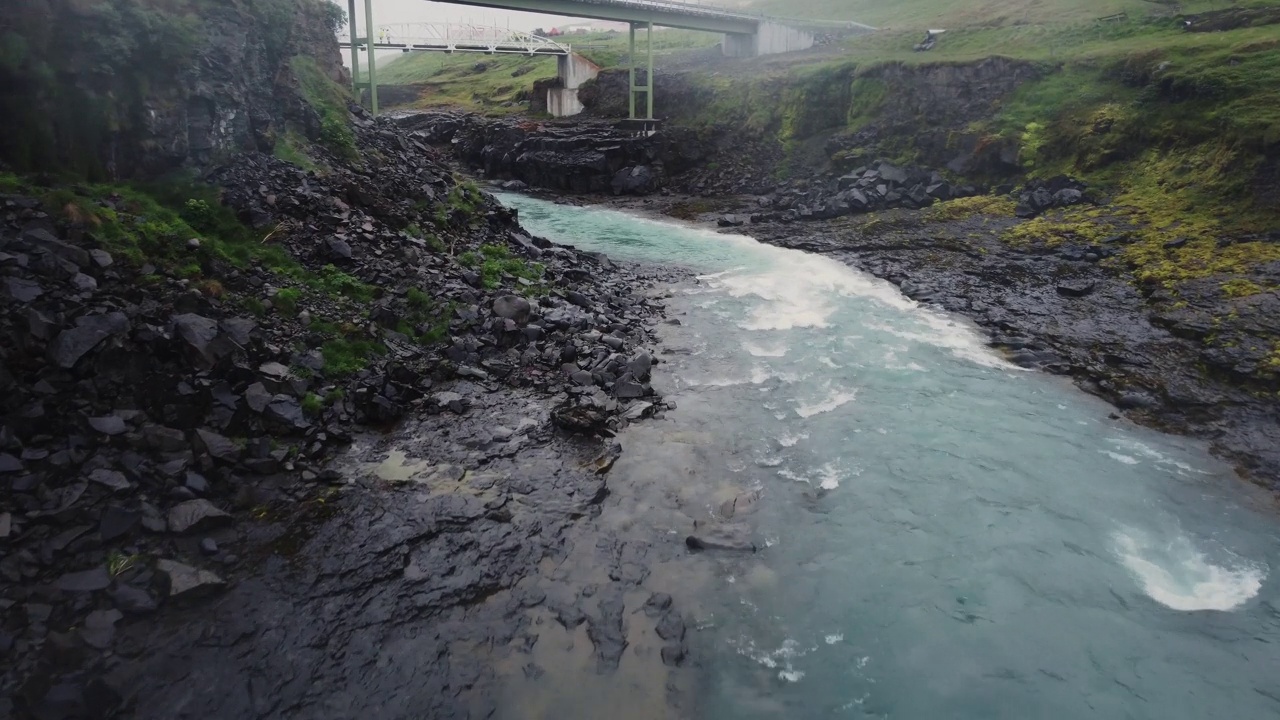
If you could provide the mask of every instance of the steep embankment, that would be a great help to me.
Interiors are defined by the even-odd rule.
[[[155,175],[187,163],[201,163],[244,150],[270,151],[290,129],[319,140],[325,122],[305,102],[290,64],[301,55],[324,77],[341,83],[345,76],[335,45],[334,31],[342,22],[342,11],[326,0],[238,0],[231,2],[196,0],[77,2],[73,0],[34,0],[9,9],[0,20],[0,111],[6,116],[6,131],[0,141],[0,156],[16,171],[79,175],[98,181]],[[329,133],[342,134],[331,121]]]
[[[362,428],[386,428],[410,414],[436,438],[418,451],[448,479],[559,441],[557,431],[607,434],[662,407],[649,386],[648,324],[661,306],[633,290],[644,278],[596,257],[526,235],[508,210],[453,173],[432,150],[349,103],[338,61],[334,7],[320,0],[156,3],[128,0],[94,4],[49,0],[6,14],[3,108],[17,119],[0,152],[0,476],[8,488],[0,498],[0,646],[7,660],[0,682],[0,715],[7,717],[246,716],[260,699],[250,697],[242,656],[193,671],[225,680],[195,687],[159,679],[189,659],[196,641],[168,634],[177,625],[202,638],[223,631],[224,619],[187,604],[259,576],[265,559],[296,553],[342,498],[374,516],[409,493],[372,479],[373,500],[330,463]],[[464,493],[414,499],[407,534],[373,556],[346,558],[362,568],[390,560],[397,571],[381,579],[390,603],[410,597],[426,637],[441,617],[456,626],[474,604],[523,580],[602,493],[609,460],[595,471],[544,463],[557,478],[549,498],[515,511]],[[457,691],[415,703],[415,712],[444,716],[469,701]],[[257,618],[263,593],[252,582],[232,603],[237,622]],[[264,631],[246,645],[266,663],[296,663]],[[432,664],[414,673],[415,684],[446,685],[450,668]],[[329,702],[306,690],[272,695],[293,707]],[[489,478],[483,492],[508,497],[517,483],[508,474]],[[312,589],[290,596],[289,603],[331,596],[325,572]],[[84,35],[70,53],[47,55],[67,31]],[[319,624],[307,614],[304,633],[369,632]],[[422,577],[402,573],[409,552],[421,553]],[[483,632],[514,632],[515,622],[501,614]],[[372,690],[352,707],[386,708]],[[562,451],[593,457],[598,445],[588,442]],[[368,606],[348,587],[353,616]],[[342,545],[366,547],[369,531]],[[155,623],[157,612],[183,619]],[[469,573],[454,572],[464,554]]]

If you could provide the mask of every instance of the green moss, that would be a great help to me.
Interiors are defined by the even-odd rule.
[[[957,221],[980,215],[993,215],[1012,218],[1016,204],[1014,200],[1006,196],[986,195],[961,198],[935,204],[924,213],[925,218],[937,222]]]
[[[525,291],[531,294],[537,294],[536,288],[540,286],[540,282],[545,272],[545,267],[539,263],[530,263],[511,255],[508,247],[486,243],[479,248],[479,252],[469,251],[458,256],[457,261],[464,266],[477,270],[480,274],[485,287],[492,288],[499,287],[504,276],[508,275],[530,281],[531,287]]]
[[[301,291],[296,288],[285,288],[279,290],[272,298],[272,305],[283,314],[291,316],[296,315],[298,311],[298,303],[301,298]]]
[[[341,270],[331,264],[327,264],[318,273],[305,279],[306,285],[332,296],[341,296],[360,301],[368,301],[374,297],[376,288]]]
[[[1223,283],[1221,286],[1224,296],[1231,298],[1242,298],[1260,294],[1267,291],[1266,289],[1250,280],[1243,278],[1235,278]]]
[[[350,125],[350,116],[347,106],[350,99],[346,89],[326,77],[313,58],[300,55],[292,58],[290,64],[297,79],[304,98],[320,118],[320,142],[338,157],[350,160],[358,159],[354,133]]]
[[[324,370],[327,375],[338,377],[349,375],[366,368],[372,361],[386,354],[386,347],[380,341],[344,337],[328,340],[322,346],[321,351],[325,362]]]
[[[273,154],[279,159],[309,171],[319,171],[320,167],[310,156],[307,151],[309,143],[303,135],[294,128],[289,128],[281,137],[277,138],[273,147]]]
[[[314,393],[307,393],[301,403],[301,407],[304,413],[313,417],[318,416],[326,405],[320,396]]]

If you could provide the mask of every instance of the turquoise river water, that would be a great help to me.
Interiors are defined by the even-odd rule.
[[[763,543],[761,553],[724,562],[702,594],[699,629],[692,638],[701,677],[697,716],[713,719],[862,717],[910,719],[1280,718],[1280,518],[1273,507],[1196,443],[1108,419],[1109,407],[1057,378],[1017,369],[1003,361],[964,320],[910,302],[895,287],[821,256],[767,246],[753,240],[607,210],[563,206],[504,194],[528,229],[556,241],[626,259],[690,267],[700,279],[677,287],[669,306],[683,324],[664,329],[664,345],[678,350],[658,366],[657,385],[678,404],[657,430],[628,437],[625,456],[667,474],[675,437],[696,438],[696,458],[682,482],[724,486],[762,495],[746,519]]]

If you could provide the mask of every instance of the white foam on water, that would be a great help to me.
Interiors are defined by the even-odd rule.
[[[1133,457],[1107,450],[1100,450],[1097,452],[1108,456],[1117,461],[1127,465],[1137,465],[1140,461]]]
[[[779,476],[796,482],[800,482],[808,484],[812,484],[808,477],[798,474],[788,469],[783,469],[776,472]]]
[[[799,433],[795,435],[787,434],[781,435],[778,439],[778,443],[783,447],[793,447],[803,440],[809,439],[809,434],[805,433]]]
[[[835,363],[831,358],[824,356],[818,358],[818,362],[830,368],[835,369],[840,369],[844,366]]]
[[[778,672],[778,677],[783,680],[794,683],[797,682],[803,678],[805,674],[803,671],[787,670],[783,670]]]
[[[825,642],[829,645],[833,645],[843,641],[844,639],[844,635],[840,633],[835,633],[824,636]]]
[[[769,468],[778,467],[782,465],[784,461],[784,458],[777,456],[770,456],[766,455],[761,457],[756,460],[756,465],[760,467]]]
[[[1242,561],[1229,567],[1212,563],[1186,536],[1178,536],[1167,543],[1157,543],[1141,532],[1126,528],[1113,533],[1114,550],[1124,566],[1132,573],[1146,594],[1158,603],[1178,611],[1229,611],[1239,607],[1257,595],[1266,576],[1265,568]]]
[[[910,319],[916,321],[914,330],[910,326],[894,325],[882,322],[866,322],[867,327],[904,339],[949,350],[952,355],[981,366],[1008,371],[1028,371],[1009,362],[987,346],[978,332],[967,324],[928,308],[919,308],[917,313],[913,314]]]
[[[713,377],[706,379],[699,380],[685,379],[684,382],[690,387],[728,387],[747,384],[753,382],[747,378]]]
[[[781,477],[790,480],[816,486],[824,490],[836,490],[840,485],[842,480],[852,476],[861,475],[861,469],[845,470],[832,461],[823,465],[815,470],[812,477],[808,475],[804,475],[787,468],[782,469],[776,472]]]
[[[1117,447],[1154,461],[1157,465],[1175,468],[1184,472],[1199,474],[1207,474],[1206,471],[1197,469],[1186,463],[1172,458],[1142,442],[1131,438],[1113,438],[1108,441]]]
[[[735,272],[739,272],[745,268],[740,266],[715,273],[705,274],[695,276],[697,280],[713,280]]]
[[[827,381],[825,385],[829,394],[821,400],[810,404],[800,404],[795,410],[796,414],[802,418],[808,418],[815,415],[832,411],[856,399],[856,390],[849,390],[837,387],[833,388],[831,383]]]
[[[818,469],[817,473],[819,480],[819,487],[826,490],[833,490],[839,487],[841,479],[846,475],[836,468],[833,463],[827,463]]]
[[[786,345],[781,345],[774,347],[764,347],[751,342],[744,342],[743,347],[749,354],[755,357],[780,358],[786,356],[789,349]]]

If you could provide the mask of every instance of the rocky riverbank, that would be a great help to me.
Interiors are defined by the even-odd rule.
[[[0,502],[2,597],[5,713],[33,717],[238,717],[287,712],[372,712],[381,716],[464,716],[492,678],[505,641],[534,644],[527,612],[547,607],[569,632],[585,622],[602,670],[616,664],[628,641],[618,597],[642,587],[645,547],[618,542],[597,561],[615,583],[548,583],[548,568],[570,551],[578,521],[598,511],[616,449],[598,439],[665,407],[650,387],[652,325],[662,314],[659,286],[671,271],[628,267],[526,234],[512,212],[453,175],[429,148],[357,113],[353,128],[365,160],[324,157],[330,171],[320,175],[260,154],[239,155],[170,198],[134,188],[50,187],[36,178],[6,180],[0,236],[0,277],[4,306],[0,467],[9,489]],[[385,672],[385,642],[408,654],[413,637],[423,639],[401,674]],[[663,633],[659,663],[682,661],[681,634]],[[680,616],[659,596],[652,620],[672,626]],[[460,656],[484,637],[493,656]]]
[[[712,129],[668,128],[650,138],[629,136],[596,120],[579,128],[427,112],[398,122],[424,143],[449,147],[457,161],[512,190],[576,194],[575,202],[599,202],[742,230],[766,242],[836,255],[848,263],[898,284],[909,296],[965,315],[992,332],[992,342],[1019,364],[1069,376],[1083,388],[1116,404],[1120,411],[1141,423],[1206,439],[1245,476],[1273,490],[1280,489],[1276,448],[1280,446],[1280,325],[1276,323],[1280,262],[1275,260],[1280,231],[1223,235],[1153,217],[1148,210],[1113,203],[1104,195],[1069,177],[994,185],[952,179],[959,172],[992,164],[950,163],[944,168],[913,167],[872,159],[841,153],[785,180],[773,180],[775,156],[745,148],[727,150],[711,139],[732,136]],[[546,178],[576,177],[567,185]]]

